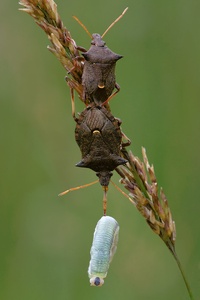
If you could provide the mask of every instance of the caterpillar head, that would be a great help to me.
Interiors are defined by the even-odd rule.
[[[104,283],[104,282],[103,278],[97,277],[92,277],[90,280],[90,285],[93,286],[99,286],[99,287],[103,285]]]

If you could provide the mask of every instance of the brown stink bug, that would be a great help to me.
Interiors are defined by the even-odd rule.
[[[119,119],[115,118],[104,106],[98,106],[93,102],[85,108],[85,109],[76,120],[77,123],[75,131],[75,137],[76,141],[80,148],[82,155],[82,160],[75,165],[79,167],[89,168],[96,172],[96,174],[99,178],[99,181],[102,186],[104,191],[103,206],[104,215],[106,215],[107,201],[107,191],[111,176],[113,175],[112,172],[117,166],[125,164],[128,161],[121,156],[121,151],[123,147],[127,145],[122,143],[122,137],[124,136],[120,128],[121,123]],[[67,193],[70,191],[81,188],[92,184],[87,185],[71,189],[59,194],[62,195]]]
[[[115,69],[116,63],[122,56],[115,53],[108,48],[105,43],[102,39],[111,27],[124,15],[128,8],[126,8],[123,12],[108,28],[102,35],[96,33],[91,35],[85,26],[75,17],[74,17],[86,31],[92,39],[90,48],[87,52],[83,47],[76,47],[83,52],[82,54],[85,59],[84,64],[82,77],[83,93],[83,97],[82,97],[84,101],[89,100],[90,103],[94,101],[97,106],[101,104],[106,105],[111,98],[120,90],[120,86],[116,82],[115,73]],[[115,88],[117,89],[112,95],[112,93]]]
[[[120,151],[122,147],[122,133],[121,133],[119,120],[114,118],[110,112],[102,106],[89,105],[80,115],[77,121],[75,132],[75,137],[78,144],[80,148],[82,155],[82,160],[75,166],[89,168],[95,171],[98,177],[99,177],[99,181],[102,186],[108,186],[110,179],[112,175],[111,171],[112,171],[119,165],[125,164],[127,161],[120,156]]]

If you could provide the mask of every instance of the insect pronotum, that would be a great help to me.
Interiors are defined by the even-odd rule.
[[[117,247],[118,238],[119,232],[119,225],[117,221],[113,218],[109,216],[103,216],[98,222],[95,229],[92,246],[90,251],[91,259],[89,264],[88,273],[90,280],[90,286],[102,286],[104,283],[104,279],[107,275],[108,269],[109,269],[109,265],[116,251]]]

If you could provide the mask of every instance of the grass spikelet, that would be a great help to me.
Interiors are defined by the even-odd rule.
[[[82,89],[81,80],[83,68],[83,63],[78,59],[80,56],[79,51],[77,50],[75,41],[72,38],[69,31],[64,26],[59,15],[57,11],[57,6],[53,0],[22,0],[18,3],[24,7],[19,9],[25,12],[32,16],[37,24],[44,30],[48,37],[51,42],[51,46],[48,46],[48,49],[56,56],[70,76],[68,78],[67,82],[70,87],[72,86],[78,92],[79,97],[83,102],[82,95]]]
[[[167,199],[162,189],[159,191],[157,181],[154,170],[154,167],[150,165],[144,148],[142,148],[143,162],[141,162],[139,158],[134,156],[130,150],[129,154],[126,150],[123,150],[123,156],[127,159],[129,163],[127,165],[118,167],[117,171],[120,175],[122,177],[120,181],[125,187],[129,192],[129,197],[133,200],[134,204],[139,211],[145,218],[148,224],[153,231],[160,236],[167,246],[172,252],[175,251],[175,244],[176,234],[175,223],[172,218],[171,212],[169,207]]]
[[[127,165],[119,166],[116,170],[121,177],[120,181],[129,192],[128,195],[129,200],[131,201],[145,219],[147,223],[154,233],[158,235],[166,245],[172,254],[176,261],[186,286],[190,299],[194,299],[192,293],[191,289],[189,285],[178,257],[175,249],[176,233],[175,221],[173,220],[170,208],[166,197],[164,193],[162,187],[159,192],[159,190],[157,181],[153,165],[150,165],[147,157],[145,148],[142,148],[143,162],[137,157],[134,156],[132,152],[128,152],[124,149],[122,149],[122,154],[128,161]]]

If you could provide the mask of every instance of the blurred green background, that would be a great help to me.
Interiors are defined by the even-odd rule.
[[[0,191],[1,215],[0,280],[1,278],[0,300],[20,300],[109,299],[166,300],[189,299],[183,281],[173,258],[164,244],[148,227],[143,219],[127,199],[110,186],[108,197],[108,214],[116,218],[120,225],[120,236],[118,249],[103,287],[99,289],[90,287],[87,271],[94,227],[102,214],[102,192],[100,184],[75,192],[58,199],[58,193],[68,188],[84,184],[96,179],[95,173],[90,170],[75,167],[81,156],[74,138],[74,130],[75,124],[71,116],[71,107],[69,90],[64,80],[65,71],[56,58],[45,48],[49,43],[46,36],[29,15],[18,11],[19,5],[14,1],[2,1],[0,5],[1,61],[1,100],[0,104],[1,140],[0,156],[1,160],[1,186]],[[107,44],[112,50],[124,56],[117,64],[117,81],[121,87],[121,92],[111,101],[112,113],[123,121],[122,129],[132,140],[131,150],[141,158],[141,146],[145,146],[149,159],[154,165],[159,184],[163,187],[168,199],[177,228],[176,249],[188,278],[196,299],[200,299],[200,255],[199,216],[200,208],[199,189],[200,107],[200,16],[200,2],[195,0],[169,1],[150,0],[70,1],[58,0],[58,10],[65,24],[78,44],[86,48],[90,47],[90,39],[80,26],[73,20],[72,15],[78,16],[91,32],[102,33],[127,5],[130,9],[120,22],[115,25],[105,37]],[[76,98],[77,111],[83,111],[83,104]],[[116,173],[112,179],[117,183],[119,178]]]

